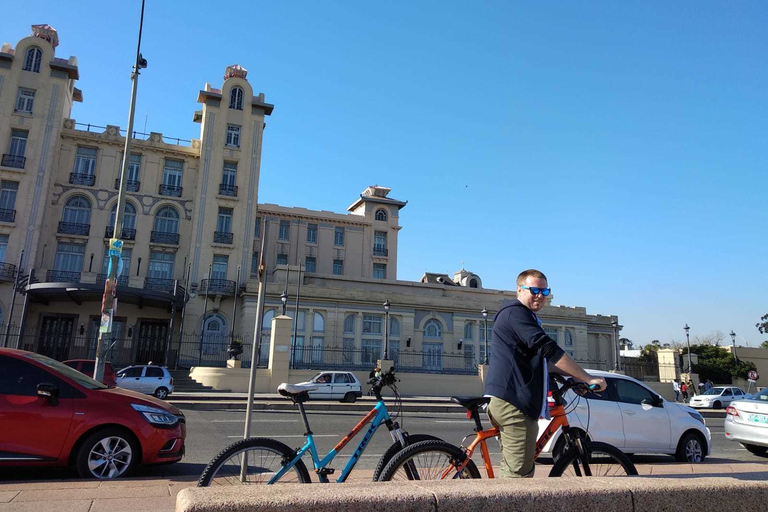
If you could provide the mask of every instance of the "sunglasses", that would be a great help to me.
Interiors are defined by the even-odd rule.
[[[521,288],[529,290],[533,295],[537,295],[541,293],[544,297],[549,296],[551,292],[551,288],[545,288],[533,287],[525,286],[521,285]]]

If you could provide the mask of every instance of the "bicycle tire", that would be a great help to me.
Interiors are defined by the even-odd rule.
[[[404,448],[419,442],[430,440],[442,440],[432,435],[424,434],[405,435],[406,445],[402,446],[399,442],[394,442],[385,452],[379,460],[373,475],[373,481],[378,481],[381,474],[386,466],[397,453]]]
[[[219,485],[244,485],[267,484],[272,475],[295,457],[295,452],[282,442],[266,438],[248,438],[229,445],[211,460],[204,470],[198,482],[198,487],[203,487]],[[280,479],[278,483],[310,483],[310,476],[302,460],[298,460],[292,468]],[[245,482],[240,477],[243,455],[247,459],[247,469]]]
[[[427,440],[410,445],[398,452],[384,469],[378,481],[407,480],[430,480],[453,479],[473,479],[482,478],[474,462],[470,458],[461,473],[455,471],[456,463],[462,463],[467,457],[464,451],[458,447],[440,440]],[[449,473],[443,478],[443,474],[453,466],[453,474]],[[414,468],[417,474],[413,474]]]
[[[603,442],[592,442],[587,444],[586,448],[589,459],[589,465],[591,476],[637,476],[637,470],[628,456],[613,446]],[[581,455],[577,447],[573,446],[561,457],[557,461],[550,472],[549,477],[578,477],[585,476],[584,466]]]

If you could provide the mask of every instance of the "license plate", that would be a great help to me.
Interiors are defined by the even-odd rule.
[[[760,414],[751,414],[747,415],[747,420],[751,422],[766,424],[768,424],[768,416]]]

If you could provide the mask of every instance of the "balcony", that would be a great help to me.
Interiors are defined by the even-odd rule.
[[[90,228],[90,224],[84,224],[65,222],[59,222],[58,233],[63,234],[86,236],[90,235],[89,234]]]
[[[70,175],[70,183],[78,185],[93,186],[95,183],[95,175],[90,174],[72,173]]]
[[[382,256],[386,257],[388,256],[388,252],[387,248],[379,246],[374,246],[373,251],[373,255],[376,256]]]
[[[68,271],[56,270],[47,270],[46,281],[49,282],[80,283],[81,272]]]
[[[233,245],[233,233],[229,232],[225,232],[215,231],[214,234],[214,243],[226,244]]]
[[[226,184],[221,183],[219,187],[219,194],[223,196],[237,197],[238,193],[238,186],[234,185]]]
[[[0,222],[14,223],[15,221],[16,210],[4,209],[0,209]]]
[[[117,283],[118,287],[127,287],[129,284],[129,276],[119,276],[117,279]],[[108,274],[97,274],[96,284],[103,284],[106,280],[108,278]]]
[[[131,192],[138,192],[140,188],[140,181],[126,180],[126,191]],[[120,185],[120,180],[118,177],[115,181],[115,189],[119,191]]]
[[[151,242],[172,245],[179,245],[179,234],[177,233],[166,232],[156,231],[151,231]]]
[[[136,233],[136,229],[123,228],[120,239],[125,240],[135,240]],[[111,239],[114,232],[112,226],[106,226],[104,238]]]
[[[26,158],[23,156],[14,155],[6,154],[2,154],[2,160],[1,165],[5,167],[23,169],[25,165]]]
[[[236,291],[236,283],[235,281],[219,279],[205,279],[201,281],[201,286],[200,293],[208,295],[234,296]]]
[[[174,289],[174,279],[161,278],[154,278],[146,277],[144,285],[145,290],[162,292],[173,293]]]
[[[0,281],[11,282],[15,281],[17,272],[17,267],[13,264],[4,262],[0,264]]]
[[[165,184],[161,184],[159,188],[159,194],[161,195],[178,197],[182,197],[182,187],[178,186]]]

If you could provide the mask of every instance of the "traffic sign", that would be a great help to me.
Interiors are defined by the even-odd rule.
[[[758,372],[754,370],[751,370],[748,372],[748,376],[749,380],[755,381],[758,380],[759,376]]]

